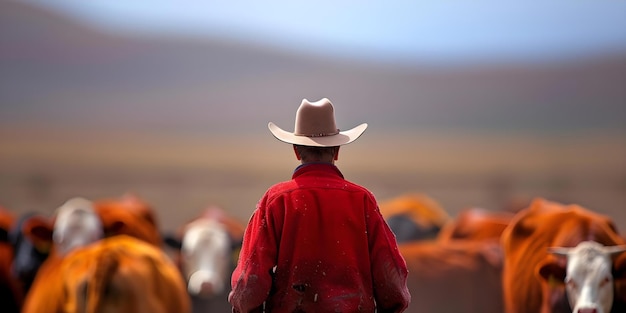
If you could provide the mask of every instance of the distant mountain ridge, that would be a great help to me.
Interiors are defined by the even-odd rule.
[[[380,129],[399,130],[426,129],[448,129],[492,131],[626,131],[626,55],[614,55],[599,59],[550,65],[527,64],[473,65],[441,68],[430,65],[398,67],[316,58],[277,51],[268,48],[227,41],[174,38],[136,38],[115,36],[98,31],[54,13],[18,2],[0,2],[0,121],[3,127],[85,128],[148,131],[204,132],[241,132],[258,131],[271,121],[287,128],[291,127],[296,107],[303,98],[314,100],[327,96],[337,105],[339,124],[350,127],[365,121]]]

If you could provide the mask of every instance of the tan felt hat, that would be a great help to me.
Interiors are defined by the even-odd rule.
[[[333,106],[329,99],[324,98],[316,102],[310,102],[304,98],[297,111],[296,116],[294,131],[293,133],[284,130],[273,123],[269,122],[268,127],[271,133],[279,140],[287,143],[308,146],[328,147],[344,145],[352,142],[358,138],[366,129],[368,125],[364,123],[345,131],[340,131],[336,125]]]

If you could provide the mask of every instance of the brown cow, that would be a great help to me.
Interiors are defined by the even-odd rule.
[[[440,230],[451,218],[448,214],[436,200],[424,194],[418,193],[405,194],[379,202],[379,208],[381,213],[396,237],[397,242],[401,243],[419,240],[435,239]]]
[[[502,256],[500,244],[495,240],[474,241],[468,240],[461,240],[444,243],[433,241],[421,241],[399,244],[400,251],[406,261],[409,271],[407,283],[412,298],[407,313],[417,313],[421,312],[436,313],[502,313],[503,309],[501,281],[502,263]]]
[[[88,246],[75,249],[56,264],[54,270],[57,274],[47,282],[47,289],[58,290],[54,299],[44,295],[44,299],[39,298],[41,289],[32,289],[25,304],[25,312],[50,313],[75,312],[100,313],[112,312],[121,313],[183,313],[190,312],[190,305],[182,277],[174,264],[165,253],[155,246],[144,241],[125,235],[119,235],[103,239]],[[35,309],[30,303],[40,303]]]
[[[564,280],[571,264],[565,259],[549,254],[549,248],[558,247],[575,247],[585,241],[593,241],[605,246],[621,245],[625,241],[619,236],[614,224],[609,217],[588,210],[577,205],[565,205],[539,198],[533,201],[529,207],[519,212],[500,237],[505,257],[503,277],[503,288],[506,313],[572,312],[572,306],[568,301]],[[605,313],[600,306],[581,308],[577,313]],[[597,286],[589,286],[592,290],[599,290]],[[576,284],[572,280],[567,284]],[[619,293],[615,299],[621,298]],[[575,294],[569,296],[575,299]],[[620,307],[619,303],[613,307]]]
[[[93,202],[82,198],[73,198],[64,203],[49,220],[38,218],[29,219],[24,227],[25,235],[38,246],[49,246],[50,253],[37,272],[32,287],[26,297],[25,312],[35,313],[46,308],[48,302],[60,297],[59,290],[48,288],[48,281],[60,279],[57,268],[67,254],[75,249],[95,242],[105,237],[111,237],[119,235],[129,235],[160,248],[162,241],[154,214],[151,207],[145,202],[133,195],[125,195],[119,198],[111,198],[101,199]],[[30,299],[32,293],[37,295],[36,299]]]
[[[412,295],[412,305],[408,312],[486,312],[501,313],[504,307],[502,299],[501,277],[502,269],[502,251],[498,238],[513,216],[511,212],[489,211],[478,208],[463,209],[453,220],[446,223],[437,236],[437,241],[432,243],[426,242],[400,245],[400,249],[410,268],[408,281],[408,285]]]
[[[463,210],[452,220],[446,223],[438,235],[437,240],[442,243],[446,243],[455,240],[472,240],[477,241],[495,239],[499,239],[502,233],[514,216],[512,212],[498,211],[490,211],[480,208],[468,208]]]

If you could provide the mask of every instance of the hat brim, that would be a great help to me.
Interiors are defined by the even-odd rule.
[[[326,147],[339,146],[351,143],[361,136],[368,126],[366,123],[361,124],[349,130],[339,132],[338,134],[330,136],[311,137],[296,135],[282,129],[270,121],[268,127],[271,133],[279,140],[287,143],[308,146]]]

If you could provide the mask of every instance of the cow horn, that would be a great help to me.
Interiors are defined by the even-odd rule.
[[[626,251],[626,245],[617,245],[613,246],[607,246],[603,247],[603,252],[609,255],[610,256],[615,256],[621,253]]]

